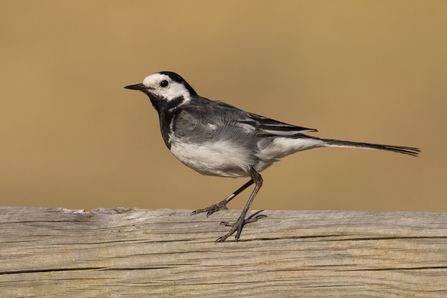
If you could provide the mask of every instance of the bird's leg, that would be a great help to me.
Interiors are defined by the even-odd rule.
[[[235,238],[237,242],[238,238],[239,239],[243,228],[245,224],[256,221],[260,218],[265,217],[264,215],[259,215],[251,219],[245,219],[247,213],[254,199],[262,185],[263,181],[262,176],[255,170],[252,167],[249,172],[253,182],[255,183],[255,187],[249,199],[237,221],[232,225],[226,222],[220,223],[228,226],[232,226],[229,232],[223,236],[218,238],[215,242],[222,242],[226,240],[231,235],[236,232]]]
[[[229,196],[222,201],[216,204],[214,204],[208,207],[203,209],[199,209],[192,212],[191,215],[195,215],[200,213],[207,212],[207,217],[216,212],[220,210],[227,209],[226,204],[230,202],[231,200],[248,187],[254,183],[253,179],[252,179],[246,183],[241,187]]]

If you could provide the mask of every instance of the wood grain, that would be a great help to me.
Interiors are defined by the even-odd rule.
[[[265,297],[447,297],[447,213],[366,212],[324,211],[261,211],[268,217],[246,226],[238,243],[231,238],[223,243],[214,243],[215,239],[224,234],[229,228],[218,224],[222,221],[232,221],[238,217],[240,210],[222,211],[207,218],[203,215],[190,216],[191,210],[145,210],[133,208],[97,209],[88,212],[58,208],[0,208],[0,297]]]

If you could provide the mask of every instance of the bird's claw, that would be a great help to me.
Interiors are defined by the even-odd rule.
[[[262,218],[267,217],[267,215],[262,214],[252,217],[250,217],[244,220],[244,225],[246,224],[255,222]],[[223,221],[219,224],[231,227],[232,227],[238,222],[234,223],[230,223],[226,221]]]
[[[239,218],[235,223],[231,223],[224,221],[219,224],[231,227],[232,227],[228,233],[223,236],[219,237],[215,242],[223,242],[234,233],[236,232],[235,239],[237,242],[239,239],[243,228],[246,224],[255,222],[262,218],[267,217],[267,215],[261,214],[255,216],[244,219]]]
[[[197,214],[206,212],[207,216],[207,217],[211,215],[216,212],[221,211],[219,210],[224,210],[228,209],[225,204],[222,203],[224,202],[220,202],[220,203],[212,205],[208,207],[207,208],[194,210],[191,214],[191,215],[195,215]]]

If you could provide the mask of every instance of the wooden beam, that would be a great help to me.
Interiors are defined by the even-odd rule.
[[[252,297],[447,297],[447,213],[312,211],[262,211],[267,217],[246,226],[238,243],[231,238],[223,243],[214,243],[215,239],[224,234],[229,228],[218,223],[237,219],[240,210],[222,211],[207,218],[203,215],[190,216],[191,210],[145,210],[133,208],[97,209],[88,212],[58,208],[0,208],[0,297],[7,297]]]

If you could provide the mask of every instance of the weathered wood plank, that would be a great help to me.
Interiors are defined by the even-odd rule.
[[[98,209],[89,212],[52,208],[20,208],[6,207],[0,209],[0,297],[7,297],[95,297],[222,297],[247,296],[270,297],[447,297],[447,214],[438,213],[312,211],[263,211],[268,217],[245,227],[240,242],[228,241],[215,244],[214,240],[229,229],[218,223],[236,219],[241,211],[235,210],[222,211],[207,218],[203,215],[190,216],[190,210],[145,210],[128,208]]]

